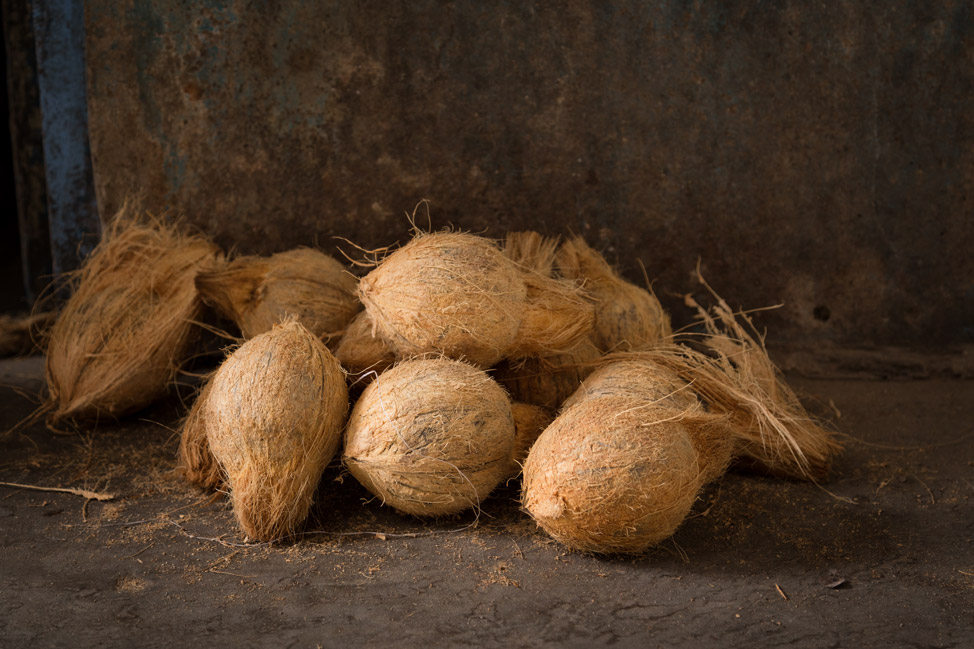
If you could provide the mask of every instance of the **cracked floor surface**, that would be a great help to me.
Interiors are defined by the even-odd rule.
[[[109,646],[175,647],[198,644],[282,647],[426,646],[815,647],[968,647],[974,645],[974,381],[939,379],[916,381],[790,379],[813,411],[832,419],[847,443],[828,482],[821,486],[732,472],[706,490],[674,538],[639,558],[601,557],[569,552],[543,534],[518,508],[516,483],[500,489],[486,502],[478,521],[470,515],[441,521],[418,521],[384,509],[336,466],[326,471],[308,532],[294,543],[244,547],[227,505],[181,483],[171,472],[178,440],[173,430],[183,409],[175,398],[132,420],[72,436],[54,435],[39,424],[0,439],[0,481],[106,491],[117,497],[103,503],[67,493],[0,487],[0,647]],[[6,430],[31,412],[44,372],[37,358],[0,361],[0,425]]]

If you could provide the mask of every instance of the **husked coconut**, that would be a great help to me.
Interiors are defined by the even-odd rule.
[[[571,284],[563,283],[524,270],[505,256],[493,241],[466,233],[441,232],[420,235],[387,257],[359,283],[358,293],[378,332],[402,359],[437,353],[487,368],[506,356],[522,356],[534,353],[554,353],[570,349],[589,333],[591,324],[590,306]]]
[[[484,372],[464,362],[442,358],[404,361],[380,375],[366,387],[351,413],[346,430],[343,461],[350,473],[367,489],[388,505],[402,512],[419,516],[435,516],[455,513],[477,507],[508,473],[515,441],[515,429],[509,400],[503,389]]]
[[[293,534],[307,517],[321,474],[336,452],[348,407],[348,396],[344,374],[339,364],[318,337],[292,318],[245,343],[230,355],[213,375],[200,412],[209,446],[227,481],[235,515],[242,529],[251,539],[272,540]]]
[[[361,311],[352,320],[335,348],[335,356],[349,374],[353,384],[378,374],[392,366],[396,361],[395,353],[382,337],[373,334],[374,327],[367,311]]]
[[[204,300],[238,325],[244,338],[249,339],[269,330],[286,316],[291,315],[317,336],[326,340],[341,335],[348,323],[362,307],[355,294],[357,281],[339,261],[317,250],[309,248],[298,248],[266,257],[247,256],[236,259],[221,269],[199,274],[196,278],[196,286]]]
[[[556,254],[556,267],[563,277],[583,282],[584,290],[596,300],[596,315],[593,341],[603,352],[612,352],[649,349],[672,335],[670,319],[654,294],[623,279],[598,252],[593,249],[579,236],[562,244]]]
[[[125,206],[104,232],[103,238],[71,280],[73,291],[49,331],[46,348],[46,377],[49,394],[49,424],[64,420],[86,420],[121,416],[145,407],[165,393],[170,386],[180,365],[188,359],[198,332],[195,325],[203,306],[192,282],[196,274],[214,267],[222,256],[216,246],[201,237],[184,234],[171,225],[132,213],[132,208]]]
[[[580,401],[562,412],[533,445],[524,466],[522,502],[525,509],[546,532],[570,548],[603,553],[638,553],[671,536],[689,513],[703,482],[696,450],[686,427],[668,411],[627,397],[604,396]]]

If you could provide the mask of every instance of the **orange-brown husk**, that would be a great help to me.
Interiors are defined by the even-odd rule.
[[[144,407],[165,393],[181,364],[190,356],[197,331],[194,323],[203,308],[193,283],[194,275],[217,264],[221,254],[215,246],[201,237],[183,234],[171,225],[134,214],[127,206],[115,218],[98,245],[72,280],[74,290],[48,333],[46,375],[49,394],[50,424],[66,419],[83,420],[120,416]]]
[[[595,303],[577,281],[552,277],[557,239],[544,237],[535,231],[509,233],[506,239],[504,253],[519,269],[527,289],[525,303],[521,313],[521,321],[515,341],[505,353],[508,358],[547,356],[569,353],[592,335],[596,317]]]
[[[259,540],[272,540],[292,535],[307,517],[321,474],[337,450],[348,407],[348,395],[343,370],[321,340],[293,318],[256,336],[233,352],[213,375],[201,413],[210,448],[227,480],[236,518],[248,537]]]
[[[493,241],[467,233],[440,232],[419,235],[384,259],[381,264],[360,281],[358,293],[379,333],[403,359],[433,353],[464,360],[488,368],[505,356],[517,336],[527,291],[524,281],[516,266],[507,259]]]
[[[206,430],[202,416],[202,410],[208,396],[208,381],[202,387],[197,395],[189,412],[183,421],[180,432],[180,442],[177,461],[177,471],[189,482],[203,489],[210,490],[220,489],[225,483],[219,464],[210,450],[206,435]]]
[[[367,311],[361,311],[352,319],[334,351],[336,357],[349,374],[350,381],[354,384],[365,382],[392,366],[396,361],[395,353],[384,339],[374,333],[374,326]]]
[[[598,252],[593,249],[579,236],[563,243],[556,253],[556,267],[563,277],[583,283],[584,289],[596,302],[595,322],[593,340],[602,351],[609,352],[649,349],[672,335],[670,319],[654,294],[623,279]]]
[[[463,362],[442,358],[404,361],[383,373],[367,386],[352,411],[345,434],[344,464],[357,480],[384,503],[402,512],[419,516],[446,515],[477,507],[508,474],[515,437],[515,429],[509,400],[504,390],[483,371]]]
[[[582,400],[562,412],[535,442],[524,465],[522,500],[524,508],[547,533],[572,549],[603,553],[639,553],[672,535],[690,511],[703,481],[696,450],[678,409],[651,404],[626,396],[604,396]]]
[[[508,477],[515,477],[521,473],[522,467],[532,446],[544,430],[550,425],[554,418],[554,413],[550,409],[530,404],[515,401],[510,404],[515,428],[515,438]]]
[[[357,279],[338,261],[320,251],[310,248],[297,248],[265,257],[242,257],[230,262],[222,269],[199,274],[196,278],[196,286],[205,302],[236,323],[246,340],[269,330],[286,316],[293,316],[313,333],[324,340],[340,336],[353,316],[362,308],[355,294]]]

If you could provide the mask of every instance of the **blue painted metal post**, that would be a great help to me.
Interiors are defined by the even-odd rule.
[[[42,121],[52,260],[52,269],[55,275],[74,269],[97,242],[101,229],[97,211],[93,184],[88,132],[84,45],[85,40],[83,0],[33,0],[33,19],[36,45],[39,93]]]

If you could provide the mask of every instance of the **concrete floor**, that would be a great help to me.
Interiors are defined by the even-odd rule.
[[[337,467],[326,473],[309,533],[294,543],[245,547],[223,500],[213,502],[172,475],[180,403],[174,399],[137,419],[74,436],[56,436],[39,425],[0,439],[0,480],[42,486],[85,487],[117,495],[111,502],[86,501],[77,495],[0,487],[0,647],[363,646],[463,646],[782,647],[974,647],[974,382],[958,380],[813,380],[790,377],[815,412],[833,417],[848,446],[823,487],[731,472],[704,492],[692,515],[671,541],[639,558],[608,558],[568,552],[544,535],[518,508],[516,484],[500,490],[486,503],[476,527],[472,516],[431,523],[405,518],[383,508]],[[40,358],[0,361],[0,427],[7,429],[30,412],[44,372]]]

